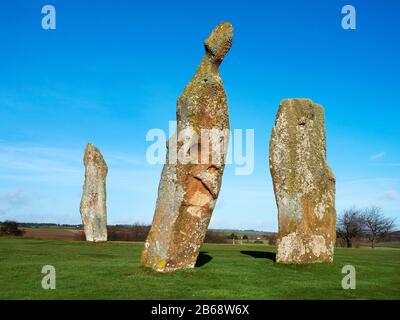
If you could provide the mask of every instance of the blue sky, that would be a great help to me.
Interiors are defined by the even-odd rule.
[[[211,223],[213,228],[233,228],[277,231],[277,213],[268,166],[268,142],[279,103],[283,98],[307,97],[324,106],[326,115],[328,161],[337,177],[337,213],[350,206],[362,207],[373,204],[381,206],[387,216],[398,217],[400,205],[400,113],[398,104],[400,64],[399,57],[400,1],[288,1],[111,1],[42,1],[6,0],[0,2],[0,218],[37,222],[80,223],[79,206],[83,180],[82,152],[87,142],[91,141],[100,148],[109,166],[108,182],[108,223],[152,222],[161,165],[150,166],[145,159],[146,150],[150,143],[145,140],[147,131],[152,128],[168,129],[168,121],[175,119],[176,100],[193,74],[204,52],[202,41],[220,21],[230,21],[235,29],[233,46],[220,68],[229,102],[231,128],[255,129],[255,171],[249,176],[235,176],[235,165],[227,165],[220,195]],[[357,14],[357,30],[341,29],[341,7],[346,4],[354,4]],[[41,7],[47,4],[53,4],[57,11],[57,30],[41,29]]]

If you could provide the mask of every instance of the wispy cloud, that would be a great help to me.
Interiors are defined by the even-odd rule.
[[[29,203],[29,199],[28,197],[23,190],[20,189],[18,190],[13,191],[0,195],[0,204],[4,204],[8,205],[12,207],[23,206],[27,205]]]
[[[379,160],[384,158],[386,154],[385,152],[379,152],[379,153],[372,155],[369,159],[370,161],[374,161]]]
[[[17,186],[23,183],[40,183],[48,188],[51,185],[77,187],[83,183],[84,174],[83,155],[84,149],[57,148],[51,147],[38,147],[2,144],[0,140],[0,188],[8,190],[7,185],[12,182]],[[159,168],[150,168],[138,155],[130,153],[126,153],[104,149],[102,152],[109,168],[109,173],[107,179],[108,183],[116,185],[135,185],[139,188],[143,188],[137,181],[152,179],[153,176],[159,176]],[[15,200],[18,194],[14,194]],[[1,183],[7,181],[7,183]]]
[[[47,221],[71,223],[79,223],[80,219],[79,210],[79,205],[84,177],[84,170],[83,159],[84,145],[80,148],[67,148],[47,146],[35,146],[23,144],[13,144],[0,140],[0,210],[1,220],[7,219],[21,221]],[[151,167],[136,154],[101,148],[109,169],[107,177],[107,205],[110,219],[110,223],[131,223],[132,219],[136,220],[151,221],[160,171],[160,167]]]
[[[24,87],[24,91],[29,95],[30,99],[14,93],[8,93],[0,92],[0,103],[3,108],[8,108],[13,110],[17,110],[22,112],[38,110],[38,108],[42,111],[54,110],[54,108],[66,108],[78,110],[103,112],[110,108],[110,106],[105,105],[97,99],[88,97],[87,94],[80,92],[72,92],[60,86],[55,85],[50,91],[47,87]],[[36,104],[32,103],[32,98],[39,101],[52,101],[51,105],[47,104]]]
[[[19,209],[24,208],[30,205],[30,200],[26,193],[23,190],[19,189],[0,194],[0,216],[4,216],[9,214],[10,212],[14,212]]]
[[[75,150],[55,148],[31,147],[19,147],[3,145],[0,145],[0,169],[23,171],[36,172],[59,172],[70,173],[76,171],[76,166],[81,162],[82,154]]]
[[[32,177],[37,178],[46,177],[75,176],[82,175],[83,169],[83,150],[63,148],[19,146],[0,145],[0,176],[4,178],[10,178],[14,175],[17,180],[31,180]],[[139,157],[133,154],[129,154],[104,150],[103,154],[109,167],[113,167],[115,171],[129,167],[130,171],[138,165],[143,164]]]
[[[382,199],[387,200],[391,200],[391,201],[399,199],[399,195],[397,191],[398,190],[388,190],[382,195]]]
[[[337,179],[336,208],[338,213],[345,209],[353,206],[360,207],[367,207],[373,205],[379,206],[385,213],[389,217],[394,217],[398,216],[398,209],[400,206],[400,178],[376,177],[378,178],[371,178],[352,180]]]

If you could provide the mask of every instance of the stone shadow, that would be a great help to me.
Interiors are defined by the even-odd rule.
[[[239,252],[242,254],[243,254],[251,256],[255,258],[268,259],[274,261],[272,262],[276,262],[276,253],[272,252],[256,251],[250,251],[244,250]]]
[[[208,252],[200,252],[197,259],[195,266],[196,267],[201,267],[209,262],[214,258],[206,253]]]

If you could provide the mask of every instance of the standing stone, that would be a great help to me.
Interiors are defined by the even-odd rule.
[[[86,148],[84,153],[85,179],[80,207],[80,211],[86,238],[87,241],[96,242],[102,242],[107,241],[107,224],[106,201],[106,177],[108,170],[105,160],[98,149],[93,144],[89,143]]]
[[[281,102],[276,118],[276,122],[271,135],[269,152],[270,168],[278,210],[279,226],[277,256],[276,260],[281,263],[296,264],[333,261],[334,247],[336,235],[335,186],[335,178],[326,160],[326,140],[325,135],[324,112],[322,106],[314,103],[308,99],[288,99]]]
[[[220,64],[232,45],[233,29],[231,23],[220,23],[211,33],[205,41],[205,54],[194,76],[177,101],[177,132],[167,143],[167,158],[163,170],[158,191],[158,196],[154,218],[142,255],[141,261],[143,265],[161,272],[173,271],[182,268],[193,268],[195,264],[210,221],[211,217],[220,189],[229,135],[229,120],[226,94],[218,70]]]

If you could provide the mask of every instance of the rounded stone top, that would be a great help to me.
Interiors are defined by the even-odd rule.
[[[289,98],[281,100],[280,105],[287,106],[305,106],[314,104],[312,100],[308,98]]]
[[[97,167],[102,167],[105,169],[105,173],[107,173],[107,165],[99,149],[91,143],[89,142],[86,147],[84,153],[84,162],[85,166],[91,164]]]
[[[280,107],[284,108],[288,108],[301,109],[307,110],[309,109],[318,110],[323,112],[323,106],[319,104],[312,101],[311,99],[307,98],[287,98],[280,101]]]
[[[207,53],[209,53],[211,57],[213,62],[218,64],[221,63],[224,57],[231,47],[232,43],[233,35],[233,27],[231,23],[227,22],[223,22],[216,26],[212,31],[208,37],[204,42],[205,48]]]
[[[94,153],[100,154],[100,153],[99,149],[93,144],[94,143],[88,142],[86,147],[85,149],[85,153],[91,154]]]

